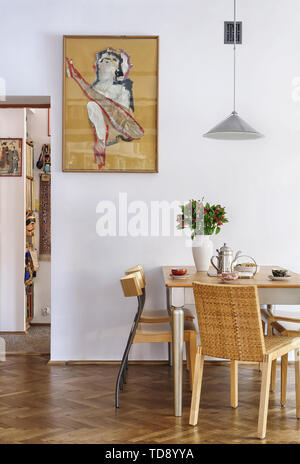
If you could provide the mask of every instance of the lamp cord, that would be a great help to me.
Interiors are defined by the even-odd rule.
[[[233,82],[234,80],[233,99],[233,105],[234,109],[233,111],[235,114],[236,110],[236,0],[234,0],[234,49],[233,47],[234,53],[234,77]]]

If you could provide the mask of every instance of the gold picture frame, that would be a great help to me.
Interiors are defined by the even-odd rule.
[[[158,82],[159,36],[86,36],[68,35],[63,37],[63,172],[103,172],[158,173]]]

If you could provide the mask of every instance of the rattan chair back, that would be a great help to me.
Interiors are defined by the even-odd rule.
[[[246,361],[259,362],[263,361],[263,356],[266,351],[262,327],[260,310],[257,290],[256,286],[204,284],[193,282],[193,288],[200,335],[203,354],[214,357],[240,361]]]

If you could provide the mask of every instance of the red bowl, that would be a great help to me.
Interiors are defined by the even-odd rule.
[[[187,269],[186,269],[180,268],[182,269],[172,269],[171,271],[173,275],[177,276],[181,276],[186,274],[187,273]]]

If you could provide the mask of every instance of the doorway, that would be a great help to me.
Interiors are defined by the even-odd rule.
[[[0,137],[22,139],[22,153],[17,154],[19,159],[21,175],[13,178],[5,177],[6,189],[0,176],[2,187],[0,200],[0,218],[1,226],[5,228],[5,217],[12,214],[1,207],[5,202],[9,201],[8,196],[18,187],[18,191],[13,200],[18,206],[13,214],[8,228],[12,226],[17,229],[18,234],[10,240],[10,248],[14,249],[12,258],[5,256],[6,262],[11,259],[14,263],[7,263],[9,268],[13,268],[10,277],[10,283],[14,278],[15,284],[10,286],[6,302],[0,299],[0,336],[5,339],[7,353],[23,353],[50,354],[51,295],[51,169],[50,97],[7,97],[5,102],[0,103],[0,121],[7,121],[13,118],[15,122],[24,119],[23,133],[21,133],[21,125],[14,127],[13,123],[6,127],[0,124]],[[1,252],[6,244],[2,241],[0,245],[0,273],[5,264],[1,258]],[[17,304],[12,294],[19,295]],[[19,243],[23,235],[23,246]],[[23,232],[19,229],[23,223]],[[14,313],[15,317],[10,317],[10,313]],[[6,157],[7,162],[13,157]],[[0,158],[3,152],[0,148]],[[22,289],[19,285],[22,280]],[[5,231],[8,236],[10,231]],[[22,300],[24,304],[22,309]]]

